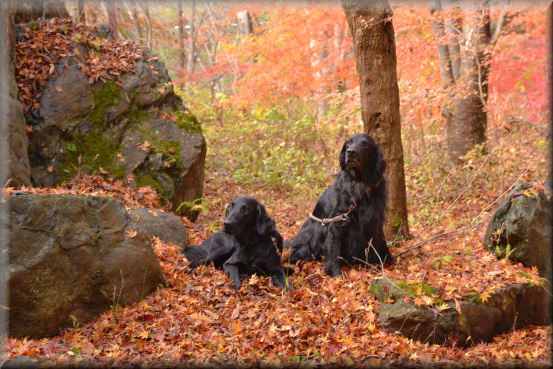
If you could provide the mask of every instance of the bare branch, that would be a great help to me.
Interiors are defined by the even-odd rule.
[[[505,4],[499,16],[492,36],[490,42],[490,53],[492,49],[493,50],[499,38],[500,33],[506,17],[508,14],[507,8],[506,4]]]
[[[433,20],[432,24],[435,37],[439,42],[437,48],[440,65],[440,72],[444,88],[447,88],[453,85],[455,81],[453,74],[450,54],[449,51],[448,44],[444,27],[443,14],[443,10],[441,6],[440,0],[430,0],[430,10]]]

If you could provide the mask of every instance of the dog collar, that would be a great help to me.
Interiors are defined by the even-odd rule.
[[[383,180],[379,180],[374,186],[369,186],[367,187],[367,191],[370,192],[371,190],[379,187],[382,181]]]
[[[355,209],[355,204],[351,204],[347,212],[345,213],[332,218],[324,218],[322,219],[315,216],[311,213],[310,212],[309,218],[319,223],[324,226],[324,225],[332,223],[335,223],[347,220],[349,218],[349,214]]]

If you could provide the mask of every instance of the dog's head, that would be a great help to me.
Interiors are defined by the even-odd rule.
[[[235,198],[226,209],[226,214],[223,227],[224,232],[231,234],[240,239],[244,237],[249,232],[254,232],[269,237],[276,233],[275,223],[268,215],[263,205],[253,198],[248,196],[243,196]]]
[[[340,162],[340,166],[342,170],[350,169],[358,173],[362,181],[369,185],[374,185],[380,181],[386,168],[386,163],[383,158],[382,152],[379,145],[367,134],[355,134],[346,140],[341,150],[339,158]]]

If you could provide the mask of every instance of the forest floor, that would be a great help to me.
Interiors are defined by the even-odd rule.
[[[525,140],[513,133],[497,135],[502,140],[489,140],[497,146],[488,154],[477,158],[463,168],[452,167],[447,178],[429,178],[426,182],[413,180],[421,169],[411,163],[407,166],[409,206],[412,239],[395,241],[390,250],[396,256],[424,240],[432,240],[396,258],[396,264],[383,269],[379,267],[345,266],[343,278],[331,278],[324,274],[322,262],[311,262],[288,265],[285,250],[282,262],[296,271],[290,278],[296,290],[287,293],[272,285],[268,278],[253,276],[244,281],[242,289],[235,292],[225,274],[209,266],[188,275],[187,261],[177,246],[154,239],[153,245],[165,275],[167,285],[135,304],[110,310],[93,321],[65,330],[56,337],[41,339],[8,339],[5,354],[8,360],[24,354],[40,361],[41,365],[88,364],[101,367],[134,364],[156,367],[192,365],[303,366],[326,364],[444,366],[475,366],[506,365],[546,367],[551,365],[550,347],[551,327],[531,326],[497,336],[491,343],[477,343],[467,348],[459,348],[453,336],[449,345],[425,344],[382,330],[376,314],[380,303],[368,291],[372,279],[383,275],[412,283],[423,282],[441,289],[443,301],[461,301],[466,293],[478,293],[483,300],[497,289],[511,284],[540,281],[537,271],[503,259],[499,260],[484,248],[480,240],[489,214],[494,210],[505,191],[518,180],[533,182],[538,189],[544,185],[535,178],[546,178],[546,158],[532,147],[546,132],[541,128],[523,129]],[[263,202],[284,238],[289,240],[297,233],[318,197],[311,189],[295,191],[257,183],[241,184],[228,173],[211,166],[206,173],[205,209],[194,224],[183,218],[188,231],[188,245],[198,244],[221,227],[225,207],[234,197],[247,194]],[[121,181],[106,180],[99,176],[83,176],[68,185],[55,189],[23,189],[32,192],[61,192],[110,195],[120,199],[129,207],[158,207],[150,189],[132,190],[123,186]],[[431,306],[437,297],[423,293],[413,302]],[[433,204],[428,198],[441,197],[440,192],[445,192],[445,200]],[[214,149],[207,157],[211,163],[217,153]],[[332,183],[332,168],[328,168],[328,184]],[[437,162],[432,154],[426,154],[425,160]],[[444,233],[443,237],[433,238],[437,233]]]

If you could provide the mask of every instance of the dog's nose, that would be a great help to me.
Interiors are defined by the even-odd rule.
[[[348,148],[346,151],[347,154],[355,154],[356,152],[357,151],[353,148]]]

